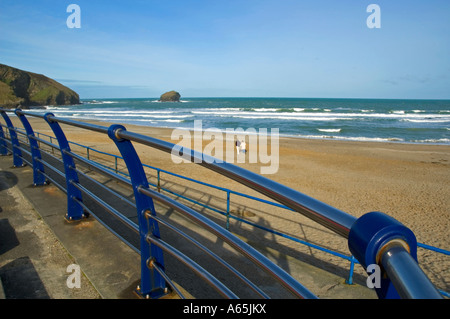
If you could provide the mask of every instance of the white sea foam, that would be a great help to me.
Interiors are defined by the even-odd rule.
[[[85,102],[87,104],[112,104],[119,103],[119,101],[103,101],[94,100]]]
[[[296,135],[296,136],[301,138],[322,139],[332,139],[343,140],[354,141],[375,142],[404,142],[404,140],[400,138],[388,138],[366,137],[361,136],[357,137],[345,137],[339,136],[317,135]]]
[[[446,119],[434,118],[430,118],[426,119],[403,119],[400,121],[404,121],[416,123],[441,123],[450,122],[450,118]]]
[[[429,143],[442,144],[446,144],[450,143],[450,139],[446,138],[442,138],[440,139],[431,139],[415,140],[412,142],[419,143]]]
[[[316,116],[318,117],[310,116],[269,116],[271,115],[263,116],[256,116],[258,117],[247,115],[234,115],[231,117],[235,118],[248,119],[267,119],[286,120],[307,121],[326,121],[347,120],[352,120],[352,118],[338,117],[334,117]]]
[[[207,108],[203,109],[191,109],[190,112],[194,114],[210,114],[213,112],[216,114],[221,113],[225,113],[229,111],[233,111],[235,112],[231,114],[237,114],[242,113],[240,108]]]
[[[443,118],[448,118],[448,115],[442,114],[411,114],[401,113],[405,111],[398,111],[398,113],[347,113],[313,112],[271,112],[270,109],[254,109],[254,112],[244,111],[234,108],[226,108],[220,109],[212,109],[192,110],[191,114],[211,114],[211,112],[220,116],[242,116],[260,118],[270,115],[271,118],[294,118],[299,117],[306,118],[310,117],[337,118],[376,118],[407,119],[411,118],[412,119]],[[257,111],[259,110],[265,110],[263,111]]]
[[[253,110],[260,112],[276,112],[282,109],[276,108],[256,108]]]
[[[145,102],[158,103],[162,103],[162,101],[158,99],[158,100],[145,101]],[[192,101],[183,100],[179,100],[179,102],[184,103],[188,103]]]
[[[136,115],[155,114],[171,114],[175,112],[173,111],[157,111],[137,110],[110,110],[104,109],[106,110],[99,109],[101,110],[86,110],[84,111],[88,113],[101,114],[121,114],[125,115],[130,114]]]
[[[176,115],[170,114],[166,115],[150,114],[141,114],[137,115],[132,113],[130,114],[121,114],[121,117],[131,117],[150,118],[156,118],[154,119],[163,118],[186,118],[193,117],[193,115]],[[116,114],[101,114],[100,118],[101,117],[115,117],[118,115]],[[87,112],[86,116],[97,116],[97,114],[88,114]]]
[[[295,135],[300,138],[323,139],[328,139],[345,140],[350,141],[373,142],[405,142],[404,138],[399,138],[393,137],[389,138],[373,137],[365,137],[361,136],[355,137],[330,136],[325,135]],[[418,143],[423,144],[421,143],[436,144],[450,144],[450,139],[446,138],[441,138],[439,139],[418,139],[409,141],[409,143]]]
[[[182,120],[168,119],[164,119],[166,120],[160,120],[160,122],[168,122],[179,123],[184,121]]]
[[[337,133],[341,131],[340,127],[339,129],[317,129],[318,131],[332,133]]]

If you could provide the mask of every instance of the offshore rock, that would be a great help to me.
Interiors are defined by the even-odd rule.
[[[161,95],[160,100],[162,102],[180,102],[181,95],[178,92],[174,91],[170,91]]]
[[[13,108],[20,107],[24,109],[55,105],[67,105],[80,104],[79,94],[56,81],[43,75],[25,71],[2,64],[0,64],[0,107],[9,108]]]

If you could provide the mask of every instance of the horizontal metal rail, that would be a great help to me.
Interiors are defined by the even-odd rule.
[[[264,270],[276,279],[296,296],[302,298],[317,298],[307,290],[282,269],[276,266],[262,254],[252,247],[239,239],[201,214],[190,208],[162,194],[147,188],[139,188],[139,192],[148,196],[174,209],[209,231],[213,233],[218,237],[226,242],[232,247]]]
[[[213,252],[205,246],[182,231],[159,217],[148,214],[148,218],[151,218],[157,221],[159,224],[163,225],[187,240],[199,248],[204,252],[220,263],[221,265],[230,270],[232,274],[233,274],[237,277],[259,295],[264,298],[269,298],[265,293],[250,281],[237,270],[219,256]]]
[[[420,268],[416,266],[417,264],[410,254],[405,250],[404,246],[395,243],[381,255],[381,263],[384,269],[393,283],[400,297],[410,299],[441,299],[442,297],[436,288],[431,283],[428,278]]]
[[[190,258],[175,248],[169,245],[159,238],[157,238],[149,234],[146,238],[148,242],[156,245],[173,256],[196,273],[206,282],[212,286],[219,293],[225,298],[236,299],[239,297],[232,292],[229,288],[212,275],[200,265]]]
[[[87,174],[78,169],[76,169],[77,173],[83,176],[98,187],[109,193],[117,198],[122,202],[127,204],[135,208],[137,208],[136,207],[135,203],[134,203],[118,193],[113,191],[108,187],[104,185],[98,181],[92,178]]]
[[[90,191],[86,188],[79,184],[80,183],[71,182],[74,186],[84,193],[88,195],[89,197],[93,199],[105,209],[117,217],[118,217],[121,222],[122,222],[131,229],[135,231],[137,233],[139,233],[139,229],[137,225],[124,216],[110,205]]]

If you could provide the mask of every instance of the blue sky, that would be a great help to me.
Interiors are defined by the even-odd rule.
[[[155,97],[169,90],[177,90],[184,97],[289,97],[450,99],[450,1],[382,0],[306,0],[139,0],[122,1],[52,0],[1,0],[0,5],[0,63],[51,77],[77,91],[82,99],[97,98]],[[381,11],[381,28],[368,29],[366,7],[372,3],[378,4]],[[71,3],[81,6],[81,28],[68,29],[66,21],[70,14],[66,10]]]

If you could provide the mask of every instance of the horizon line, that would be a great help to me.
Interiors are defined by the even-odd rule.
[[[190,96],[180,98],[180,100],[187,99],[206,99],[210,98],[225,99],[283,99],[325,99],[344,100],[348,99],[369,100],[425,100],[446,101],[450,101],[450,97],[448,98],[385,98],[363,97],[289,97],[273,96],[269,97],[247,96],[249,97],[243,96]],[[106,97],[80,98],[80,100],[87,100],[122,99],[154,99],[159,100],[160,97],[150,96],[148,97]]]

